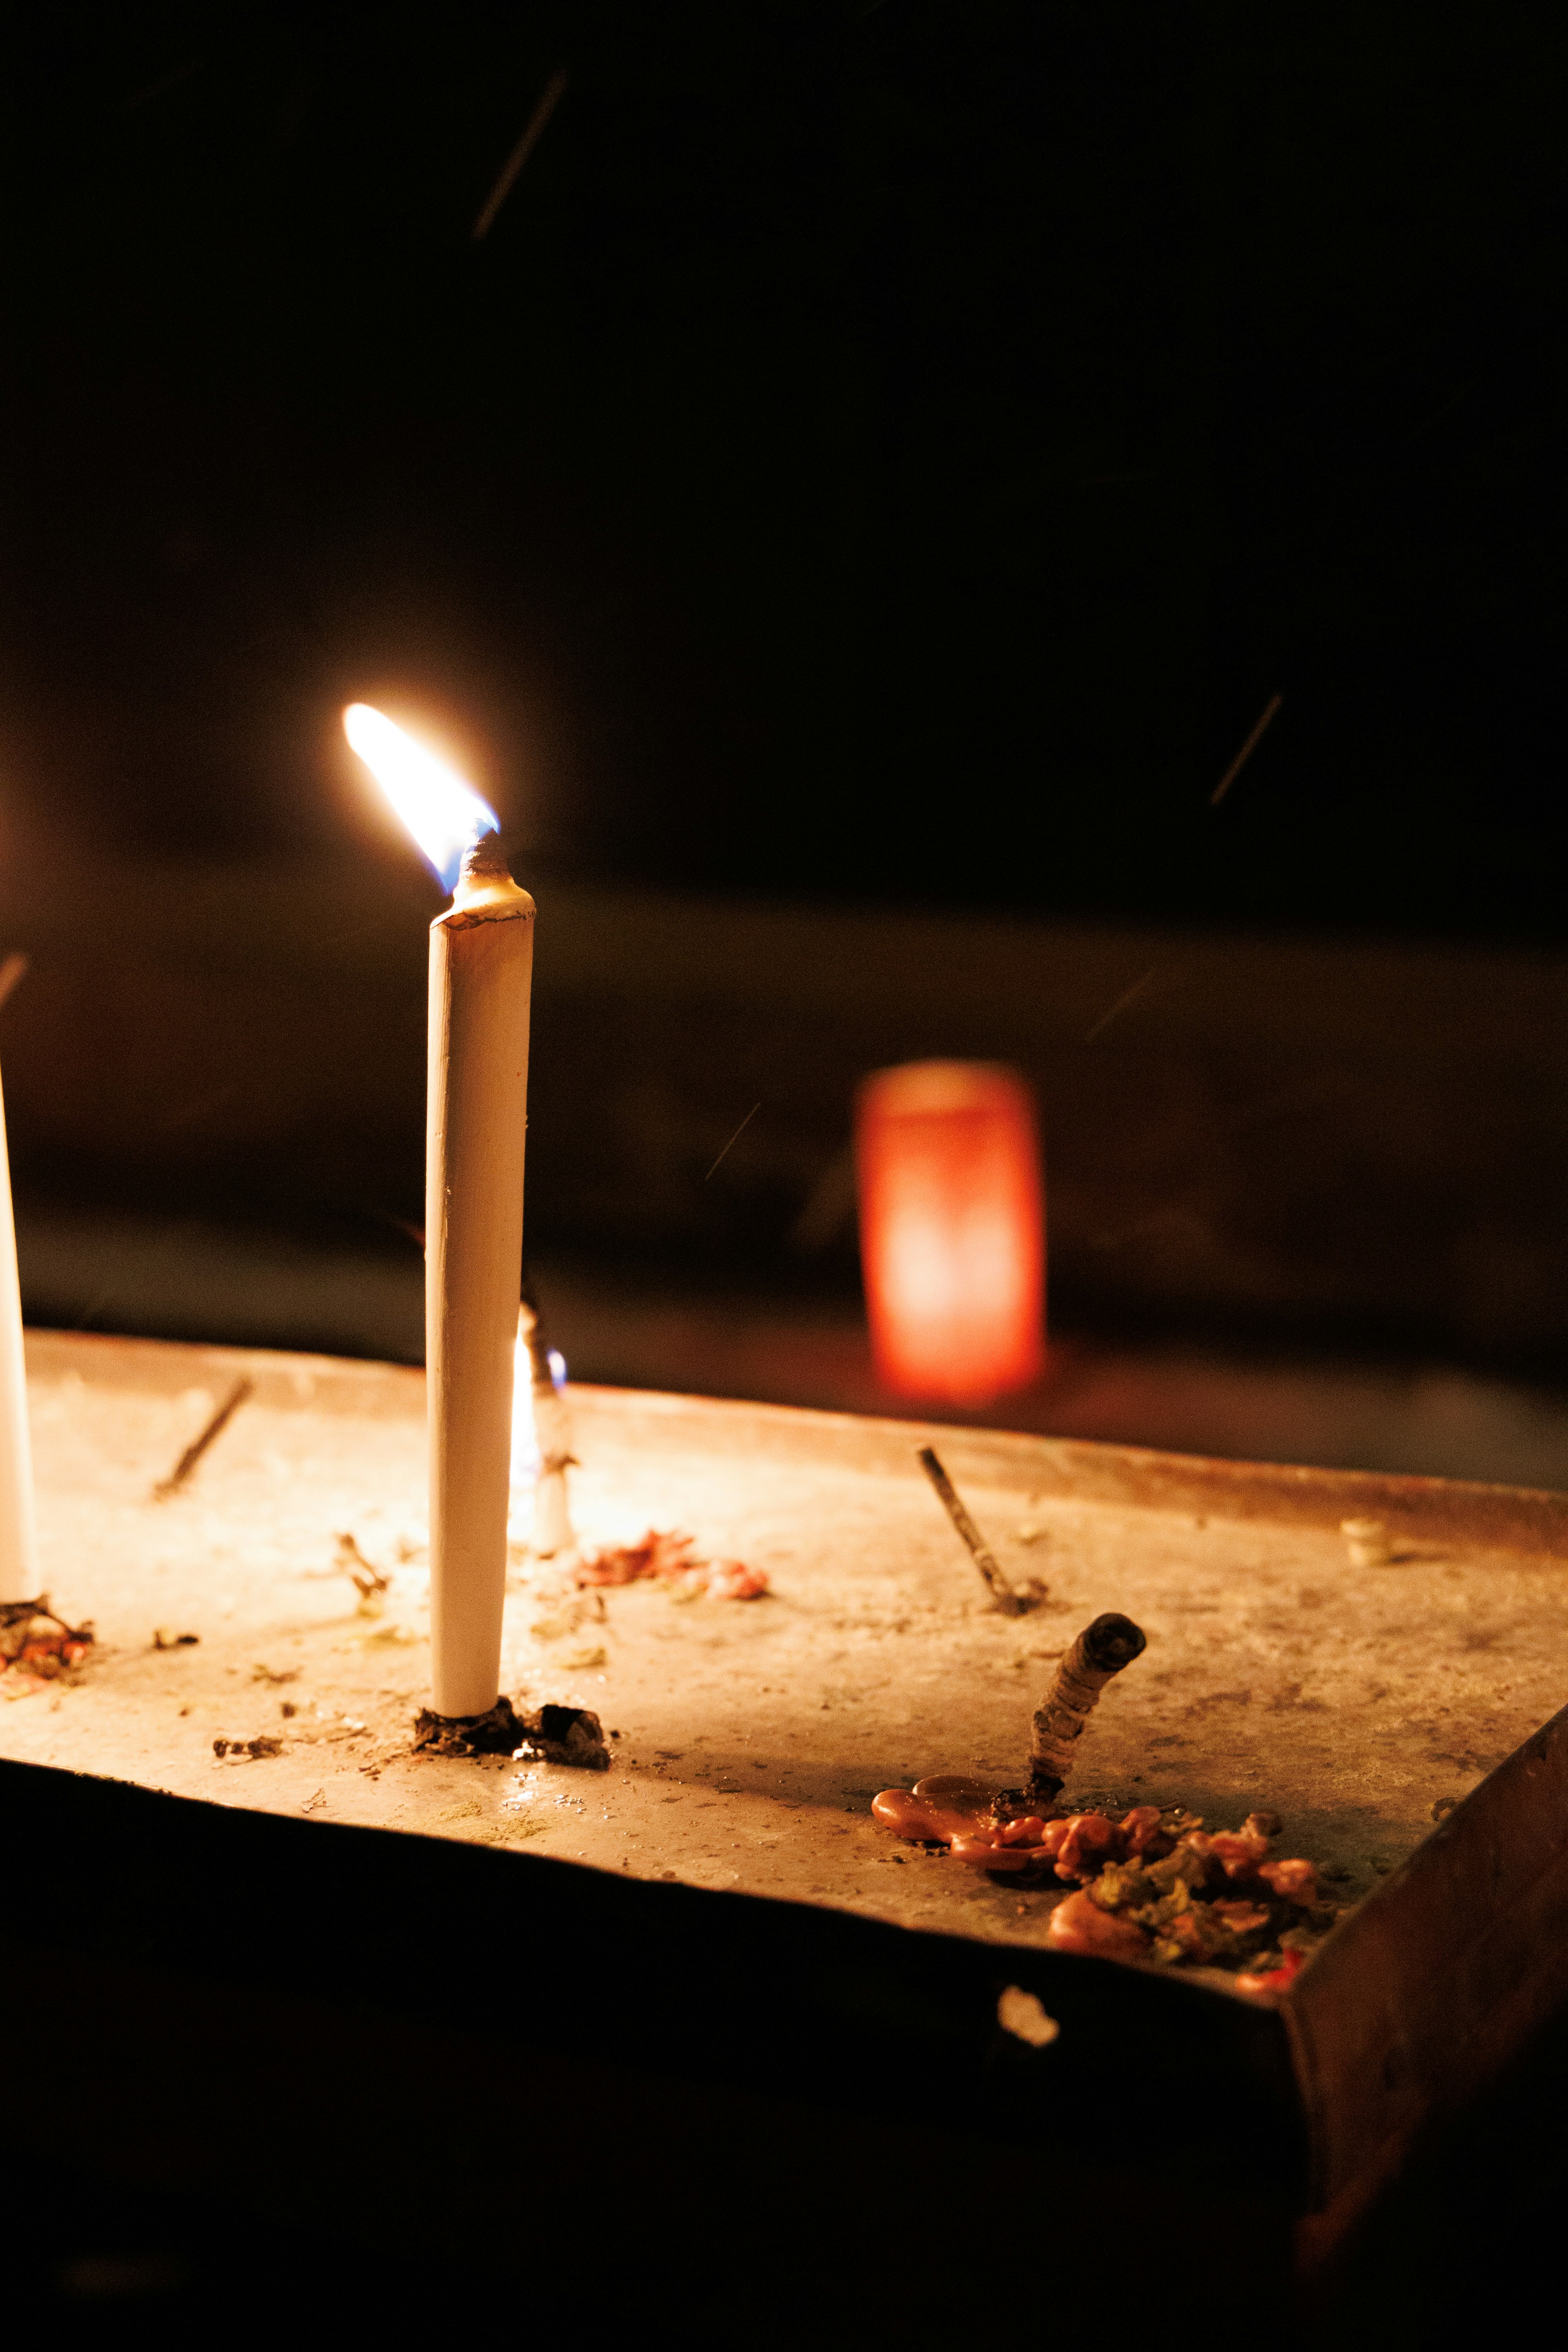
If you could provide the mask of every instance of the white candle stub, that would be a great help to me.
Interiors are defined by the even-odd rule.
[[[1357,1568],[1389,1565],[1393,1558],[1388,1530],[1385,1522],[1373,1518],[1351,1518],[1341,1522],[1341,1531],[1346,1540],[1352,1564]]]

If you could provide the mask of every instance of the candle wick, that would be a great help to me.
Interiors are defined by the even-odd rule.
[[[460,863],[461,877],[465,881],[511,880],[511,875],[499,831],[491,828],[481,834],[463,854]]]

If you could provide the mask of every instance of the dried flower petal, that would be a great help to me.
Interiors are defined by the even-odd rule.
[[[1239,1990],[1251,1993],[1284,1992],[1305,1962],[1306,1954],[1299,1949],[1287,1949],[1282,1954],[1279,1967],[1258,1973],[1245,1972],[1237,1975],[1234,1980]]]
[[[1208,1906],[1231,1934],[1239,1937],[1265,1928],[1269,1925],[1270,1914],[1266,1906],[1240,1900],[1218,1899]]]
[[[6,1696],[26,1696],[82,1662],[95,1637],[89,1623],[74,1629],[50,1612],[45,1600],[41,1598],[0,1603],[0,1684]],[[7,1685],[2,1680],[8,1673],[12,1679]]]
[[[1320,1900],[1315,1866],[1310,1860],[1292,1858],[1263,1863],[1257,1873],[1279,1897],[1303,1906],[1314,1906]]]
[[[765,1570],[751,1567],[738,1560],[714,1560],[706,1570],[708,1597],[715,1599],[749,1600],[763,1596],[769,1591],[769,1577]]]
[[[677,1586],[676,1598],[755,1599],[768,1592],[770,1581],[767,1572],[733,1559],[698,1563],[693,1557],[695,1539],[680,1529],[665,1532],[649,1529],[637,1543],[605,1548],[579,1563],[574,1574],[579,1587],[618,1586],[647,1579],[667,1579]]]
[[[1147,1956],[1151,1939],[1131,1920],[1102,1911],[1085,1890],[1065,1897],[1052,1911],[1047,1932],[1047,1942],[1058,1950],[1129,1959]]]
[[[1239,1832],[1216,1832],[1209,1840],[1209,1851],[1223,1869],[1226,1877],[1235,1880],[1253,1875],[1267,1854],[1268,1840],[1245,1829]]]
[[[665,1532],[649,1529],[637,1544],[605,1548],[579,1563],[574,1574],[578,1586],[609,1586],[627,1584],[644,1578],[681,1574],[692,1569],[694,1538],[679,1529]]]
[[[1100,1908],[1111,1912],[1121,1911],[1137,1912],[1151,1903],[1152,1892],[1146,1873],[1136,1863],[1108,1864],[1086,1891]]]
[[[1026,1809],[1017,1791],[996,1792],[970,1775],[931,1775],[909,1790],[882,1790],[872,1802],[878,1823],[908,1839],[947,1844],[954,1860],[994,1875],[1053,1870],[1057,1879],[1082,1885],[1052,1913],[1047,1939],[1058,1948],[1121,1958],[1150,1957],[1166,1965],[1197,1962],[1232,1968],[1264,1943],[1283,1914],[1257,1894],[1260,1880],[1275,1899],[1293,1905],[1298,1923],[1237,1981],[1248,1990],[1277,1991],[1286,1985],[1337,1914],[1320,1906],[1314,1865],[1301,1859],[1266,1860],[1268,1842],[1279,1830],[1277,1815],[1250,1813],[1238,1832],[1205,1832],[1199,1817],[1181,1808],[1134,1807],[1117,1823],[1097,1811],[1047,1818]]]

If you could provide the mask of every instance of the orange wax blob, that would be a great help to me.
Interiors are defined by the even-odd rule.
[[[992,1065],[932,1061],[885,1070],[864,1082],[857,1105],[857,1160],[865,1289],[878,1371],[884,1384],[898,1394],[975,1404],[1026,1385],[1038,1374],[1043,1358],[1045,1252],[1043,1190],[1032,1098],[1023,1081],[1012,1071]]]
[[[1047,1942],[1054,1948],[1079,1953],[1121,1958],[1139,1958],[1150,1950],[1150,1938],[1136,1923],[1108,1913],[1097,1906],[1087,1890],[1068,1896],[1052,1910],[1047,1929]]]
[[[918,1782],[913,1791],[893,1789],[880,1792],[872,1800],[872,1815],[879,1825],[908,1840],[947,1843],[973,1832],[981,1817],[988,1814],[994,1791],[984,1785],[963,1777],[938,1775]]]

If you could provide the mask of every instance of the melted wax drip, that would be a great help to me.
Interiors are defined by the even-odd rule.
[[[872,1801],[873,1818],[901,1839],[946,1846],[954,1859],[991,1874],[1045,1873],[1078,1889],[1054,1907],[1046,1937],[1054,1949],[1124,1959],[1235,1960],[1264,1941],[1282,1906],[1305,1913],[1320,1903],[1315,1866],[1302,1858],[1268,1860],[1268,1846],[1279,1826],[1273,1815],[1250,1814],[1239,1832],[1205,1833],[1198,1818],[1146,1805],[1132,1808],[1119,1822],[1100,1812],[1017,1813],[988,1785],[965,1775],[933,1775],[907,1789],[887,1789]],[[1237,1988],[1249,1992],[1281,1992],[1304,1963],[1305,1951],[1286,1944],[1276,1967],[1234,1975]]]

